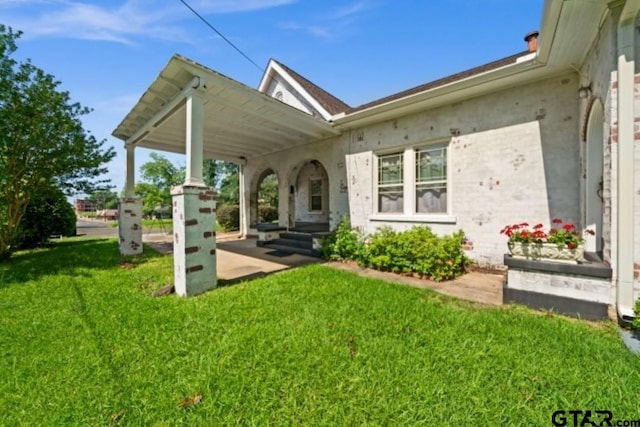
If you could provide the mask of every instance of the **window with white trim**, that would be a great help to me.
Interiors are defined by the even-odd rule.
[[[311,179],[309,182],[309,189],[310,187],[309,196],[309,211],[322,211],[322,179]]]
[[[378,156],[378,212],[383,213],[402,213],[404,208],[404,190],[403,186],[404,182],[403,152],[388,154]]]
[[[440,222],[455,221],[455,218],[449,215],[448,168],[448,141],[439,140],[431,144],[405,148],[401,151],[377,154],[374,159],[374,164],[377,169],[377,179],[374,189],[377,219],[424,221],[434,220]]]
[[[426,147],[415,150],[415,213],[447,213],[447,146],[438,145],[434,146]]]

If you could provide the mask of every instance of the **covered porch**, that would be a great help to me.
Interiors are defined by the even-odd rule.
[[[326,121],[312,116],[179,55],[175,55],[112,134],[125,142],[126,156],[126,178],[125,195],[120,201],[120,220],[119,225],[120,251],[124,256],[142,253],[141,201],[135,196],[135,149],[141,147],[186,155],[186,175],[183,185],[172,188],[174,263],[174,276],[176,292],[184,296],[200,293],[216,286],[216,196],[214,191],[206,186],[203,179],[203,159],[218,159],[238,164],[240,181],[240,234],[248,235],[249,216],[254,208],[251,195],[246,191],[244,167],[255,158],[293,148],[337,135],[339,131]],[[290,227],[287,205],[280,204],[278,225]],[[290,189],[289,185],[279,185],[280,200],[289,201]]]

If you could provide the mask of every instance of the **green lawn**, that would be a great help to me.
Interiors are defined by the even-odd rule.
[[[142,225],[143,229],[163,229],[167,231],[171,231],[173,226],[173,219],[157,219],[159,220],[142,219]],[[226,230],[216,222],[216,231],[222,232]],[[111,224],[112,227],[118,227],[118,221],[113,221]]]
[[[50,249],[18,253],[10,263],[0,264],[0,425],[300,425],[551,425],[551,414],[558,409],[611,410],[616,419],[640,419],[640,357],[628,353],[611,324],[592,325],[559,317],[536,314],[522,308],[484,308],[450,299],[431,292],[364,278],[319,265],[315,265],[216,290],[196,298],[151,297],[153,290],[172,282],[172,258],[145,251],[147,255],[121,265],[116,240],[71,240],[59,242]]]

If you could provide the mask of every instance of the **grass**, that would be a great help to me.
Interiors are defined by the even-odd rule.
[[[0,425],[291,425],[550,425],[552,413],[559,409],[610,409],[616,419],[640,418],[640,358],[625,350],[612,324],[595,325],[554,316],[542,316],[521,308],[482,308],[423,290],[363,278],[318,264],[216,290],[195,298],[151,297],[152,291],[172,282],[172,258],[148,251],[122,265],[115,240],[65,240],[48,249],[19,253],[8,263],[0,264]]]
[[[142,225],[143,229],[164,229],[170,232],[173,226],[173,219],[160,219],[156,220],[148,219],[142,219]],[[225,229],[216,222],[216,231],[221,232],[226,231]],[[111,221],[111,227],[118,227],[118,221]]]

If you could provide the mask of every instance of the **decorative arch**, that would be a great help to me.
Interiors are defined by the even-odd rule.
[[[268,167],[261,172],[254,175],[250,183],[250,191],[249,214],[250,227],[253,228],[259,223],[258,207],[259,205],[259,190],[261,185],[265,178],[272,174],[276,176],[278,183],[280,182],[280,178],[277,173],[273,168]]]
[[[604,244],[603,240],[604,188],[604,153],[605,139],[604,130],[605,120],[603,104],[598,98],[593,97],[587,107],[585,124],[583,132],[585,144],[584,159],[585,180],[584,209],[584,226],[595,231],[595,235],[586,235],[585,250],[591,252],[602,252]]]
[[[287,173],[287,181],[289,184],[289,198],[288,221],[289,227],[297,227],[301,224],[307,224],[311,223],[320,224],[328,224],[330,216],[330,199],[329,195],[330,181],[330,177],[324,165],[319,160],[311,158],[307,158],[292,166]]]

